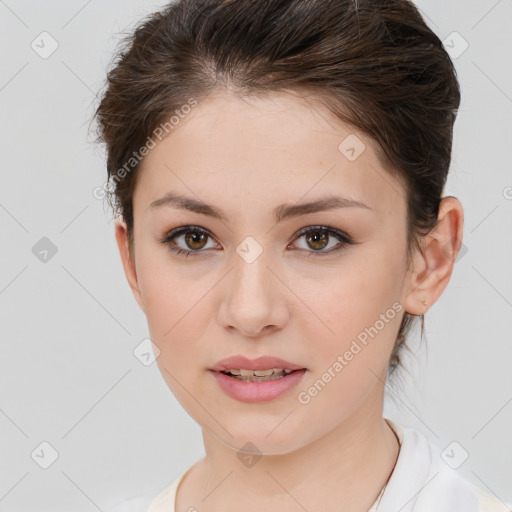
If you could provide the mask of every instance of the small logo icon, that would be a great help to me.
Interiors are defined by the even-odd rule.
[[[42,237],[32,248],[32,252],[41,262],[46,263],[57,253],[57,247],[50,239],[46,237]]]
[[[452,59],[456,59],[460,57],[469,47],[469,43],[464,39],[460,33],[454,31],[447,36],[443,41],[443,44],[446,51]]]
[[[34,51],[43,59],[47,59],[58,49],[59,45],[57,41],[47,31],[43,31],[32,41],[31,46]]]
[[[350,134],[339,144],[338,149],[349,161],[354,161],[365,151],[366,147],[364,143],[354,134]]]
[[[445,448],[441,454],[441,458],[453,469],[459,468],[468,458],[469,454],[460,443],[454,441]]]
[[[262,455],[258,448],[251,442],[247,442],[237,453],[237,456],[239,459],[246,467],[251,468],[258,462]]]
[[[236,252],[248,263],[252,263],[262,254],[263,250],[262,246],[251,236],[247,236],[237,247]]]
[[[504,199],[511,200],[512,198],[512,186],[508,186],[503,189],[503,196],[506,198]]]
[[[31,452],[31,457],[42,469],[46,469],[50,467],[57,459],[59,455],[55,448],[49,443],[47,441],[43,441]]]
[[[150,338],[144,338],[140,344],[136,346],[133,352],[134,356],[145,366],[149,366],[160,356],[160,351],[158,347],[154,344]]]
[[[442,250],[445,255],[448,259],[453,260],[452,247],[452,242],[450,241],[442,247]],[[460,247],[455,263],[459,262],[466,254],[468,252],[468,248],[462,241]]]

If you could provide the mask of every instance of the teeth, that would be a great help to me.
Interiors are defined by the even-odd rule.
[[[263,377],[272,375],[274,372],[275,374],[274,369],[270,369],[266,370],[256,370],[253,372],[255,376]]]
[[[259,370],[235,369],[231,369],[223,372],[230,375],[234,378],[245,381],[252,382],[256,382],[264,380],[270,380],[282,378],[292,372],[294,370],[286,369],[273,368],[265,370]]]
[[[264,370],[259,370],[235,369],[225,370],[235,376],[251,377],[250,376],[266,377],[274,374],[289,374],[294,370],[275,368]]]

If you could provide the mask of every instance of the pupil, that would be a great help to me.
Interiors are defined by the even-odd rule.
[[[316,231],[311,234],[311,232],[308,236],[308,242],[309,244],[312,239],[313,243],[312,248],[315,249],[320,249],[324,248],[327,244],[327,240],[328,236],[325,232],[320,231]],[[316,243],[317,245],[319,240],[321,241],[319,246],[314,247]],[[320,237],[318,234],[321,233]]]
[[[201,240],[204,242],[206,238],[206,235],[202,233],[195,232],[194,231],[192,235],[190,234],[186,236],[186,241],[189,246],[190,247],[195,249],[204,247],[204,243],[200,244]],[[199,247],[196,247],[193,245],[197,243],[200,243]]]

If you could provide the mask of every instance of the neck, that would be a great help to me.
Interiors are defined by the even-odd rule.
[[[250,512],[287,510],[301,512],[305,510],[343,510],[349,512],[367,512],[390,477],[399,452],[399,444],[395,434],[382,417],[382,400],[377,408],[374,403],[360,409],[357,414],[345,420],[327,434],[311,443],[289,453],[263,456],[253,466],[245,467],[237,457],[237,452],[222,443],[208,431],[203,430],[206,457],[200,460],[191,470],[180,486],[177,502],[178,510],[188,510],[190,506],[200,506],[201,512],[243,510]]]

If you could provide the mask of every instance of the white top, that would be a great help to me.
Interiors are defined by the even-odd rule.
[[[395,432],[400,442],[400,452],[393,472],[383,493],[375,501],[369,512],[512,512],[512,508],[466,481],[441,458],[441,451],[416,429],[403,427],[387,419],[386,420]],[[154,498],[147,509],[129,509],[138,512],[174,512],[178,486],[193,466],[184,472]],[[127,511],[126,507],[118,509]]]

